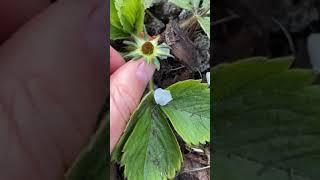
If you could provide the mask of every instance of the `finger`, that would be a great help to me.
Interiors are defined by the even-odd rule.
[[[115,50],[114,49],[114,48],[110,46],[110,74],[111,74],[117,69],[125,63],[125,62],[120,54]]]
[[[8,179],[22,179],[22,177],[31,177],[35,174],[41,174],[41,179],[62,179],[63,173],[87,142],[95,127],[98,115],[105,99],[106,79],[105,65],[106,61],[106,50],[105,43],[106,28],[104,24],[106,17],[106,1],[102,2],[87,0],[71,0],[58,2],[33,19],[23,27],[0,48],[0,57],[2,61],[0,67],[0,102],[4,108],[3,112],[8,113],[9,130],[8,138],[14,138],[12,143],[7,146],[8,158],[0,163],[6,163],[6,168],[18,171],[6,171]],[[28,171],[22,167],[33,167],[37,168]],[[15,151],[22,151],[18,159]]]
[[[121,135],[131,114],[137,106],[150,79],[151,79],[155,69],[154,65],[148,65],[143,59],[138,61],[131,61],[124,65],[114,72],[110,78],[110,152],[111,152]]]
[[[0,44],[4,41],[9,38],[11,34],[15,32],[17,29],[34,16],[44,9],[50,5],[50,0],[2,0],[0,3]]]

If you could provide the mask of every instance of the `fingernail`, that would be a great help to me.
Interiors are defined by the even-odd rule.
[[[136,74],[138,78],[146,84],[149,82],[153,75],[155,70],[155,66],[152,64],[148,64],[143,60],[139,60],[141,61],[139,65],[138,66]]]
[[[107,31],[107,1],[105,0],[96,0],[99,1],[97,4],[90,13],[88,19],[87,28],[87,32],[86,36],[89,48],[96,57],[99,58],[104,68],[107,64],[107,52],[108,48],[107,48],[109,43]]]

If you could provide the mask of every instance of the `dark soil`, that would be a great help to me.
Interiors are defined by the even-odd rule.
[[[218,64],[224,62],[230,62],[249,57],[256,56],[276,57],[283,56],[294,55],[296,59],[293,66],[304,68],[309,68],[311,67],[306,47],[307,38],[312,33],[319,32],[320,28],[319,14],[320,6],[320,1],[312,0],[239,0],[235,1],[231,0],[218,0],[214,6],[215,18],[213,22],[214,45],[213,64]]]

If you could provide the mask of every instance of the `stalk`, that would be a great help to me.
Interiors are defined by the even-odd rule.
[[[193,15],[194,16],[192,16],[180,24],[180,28],[184,29],[185,28],[189,26],[191,24],[192,24],[197,21],[197,17]]]
[[[152,77],[148,84],[149,90],[149,91],[153,91],[154,89],[154,84],[153,79]]]

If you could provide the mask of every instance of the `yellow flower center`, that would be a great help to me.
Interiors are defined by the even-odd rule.
[[[153,44],[150,42],[149,41],[145,42],[142,46],[141,51],[142,49],[143,54],[149,55],[153,54],[154,48]]]

